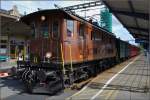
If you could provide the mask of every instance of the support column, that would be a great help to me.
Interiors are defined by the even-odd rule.
[[[148,29],[149,27],[149,33],[148,31],[149,37],[149,41],[148,39],[149,47],[149,62],[150,60],[150,21],[148,19],[149,23],[148,27],[149,25]],[[150,13],[150,8],[148,12],[148,13]],[[148,4],[149,4],[150,7],[150,0]],[[149,18],[150,18],[150,14],[149,14]]]
[[[10,37],[8,32],[8,38],[7,42],[8,40],[7,47],[7,56],[10,58]],[[11,59],[9,59],[9,60],[10,60]]]

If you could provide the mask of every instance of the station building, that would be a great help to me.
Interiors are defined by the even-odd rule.
[[[26,26],[23,24],[18,22],[18,21],[21,16],[21,15],[18,10],[16,6],[12,6],[14,7],[10,10],[8,10],[0,9],[0,22],[1,20],[0,29],[1,27],[0,36],[0,60],[5,60],[10,58],[11,59],[17,59],[18,55],[21,54],[25,53],[26,47],[25,41],[26,41],[29,36],[28,32],[31,30]]]

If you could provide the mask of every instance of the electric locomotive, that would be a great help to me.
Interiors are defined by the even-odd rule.
[[[102,28],[97,25],[93,24],[92,20],[87,21],[81,17],[74,14],[67,13],[67,12],[60,9],[53,9],[49,10],[41,10],[24,16],[19,20],[23,22],[32,28],[32,37],[29,38],[26,45],[26,53],[23,61],[18,61],[18,69],[22,69],[20,75],[26,86],[28,91],[31,93],[34,87],[42,85],[43,86],[52,93],[56,90],[62,89],[66,87],[71,86],[72,84],[96,75],[103,70],[107,69],[109,66],[113,66],[119,58],[118,53],[120,49],[127,49],[122,47],[120,40],[116,38],[114,34]],[[123,57],[126,59],[129,57]],[[124,43],[127,45],[129,43]],[[122,55],[121,52],[119,55]],[[116,44],[119,43],[121,44]]]

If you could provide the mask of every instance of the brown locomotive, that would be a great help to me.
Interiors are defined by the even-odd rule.
[[[74,14],[70,14],[60,9],[53,9],[51,10],[43,10],[36,12],[32,13],[21,18],[21,21],[32,27],[33,31],[32,32],[32,38],[29,39],[28,44],[27,43],[28,48],[27,52],[29,56],[28,61],[29,59],[28,64],[25,64],[25,66],[29,66],[33,68],[39,68],[41,69],[46,67],[46,70],[39,70],[35,72],[39,77],[44,76],[52,76],[48,74],[45,74],[51,72],[51,70],[47,70],[52,67],[57,66],[59,70],[55,71],[57,72],[62,72],[62,74],[58,73],[63,81],[63,85],[67,84],[71,85],[73,83],[78,81],[78,80],[87,78],[97,74],[99,72],[103,70],[108,66],[115,64],[115,63],[118,58],[118,53],[120,49],[121,52],[120,45],[121,44],[117,44],[116,41],[121,42],[111,33],[102,28],[97,25],[94,25],[91,20],[89,21],[86,20]],[[44,80],[40,78],[36,78],[39,82],[43,81]],[[48,78],[49,83],[51,83],[52,79]],[[35,75],[36,74],[31,75],[35,78]],[[44,77],[45,81],[48,79]],[[17,66],[20,66],[19,62]],[[55,80],[59,79],[57,78],[57,76]],[[25,80],[29,80],[31,79],[27,79]],[[125,44],[129,45],[128,43]],[[43,71],[43,73],[40,72]],[[121,56],[124,57],[126,56]]]
[[[64,59],[64,64],[72,62],[73,63],[77,63],[85,61],[89,61],[98,60],[106,58],[114,58],[116,54],[115,45],[115,38],[112,34],[101,28],[92,24],[92,23],[80,18],[76,16],[70,15],[67,13],[60,10],[54,9],[56,10],[48,10],[36,12],[23,17],[22,20],[23,21],[34,28],[34,30],[33,34],[35,38],[30,41],[29,46],[30,50],[30,54],[35,55],[40,59],[38,60],[44,60],[45,56],[46,58],[46,53],[51,53],[52,55],[51,59],[58,62],[62,62],[62,59]],[[62,44],[62,49],[61,47]]]

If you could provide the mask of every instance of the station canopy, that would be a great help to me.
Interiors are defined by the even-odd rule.
[[[137,42],[141,42],[145,44],[148,44],[149,40],[149,34],[150,36],[149,29],[149,10],[148,12],[149,7],[149,3],[148,1],[150,0],[103,0],[103,3],[109,8],[110,12],[112,12],[123,25],[130,33],[135,39]]]
[[[1,29],[0,34],[5,35],[3,36],[7,35],[14,36],[20,36],[18,35],[23,36],[30,36],[29,32],[31,31],[30,27],[29,27],[25,24],[21,22],[20,23],[17,19],[19,18],[17,16],[11,15],[10,15],[8,11],[0,9],[0,27]]]

